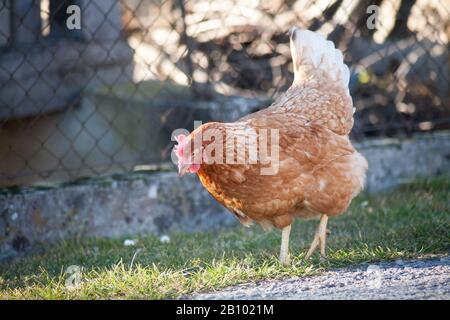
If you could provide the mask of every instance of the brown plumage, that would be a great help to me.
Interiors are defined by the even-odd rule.
[[[289,90],[275,101],[270,107],[249,115],[233,123],[208,123],[198,128],[187,137],[186,141],[196,155],[200,154],[202,162],[193,169],[187,168],[195,162],[190,153],[186,155],[181,152],[180,171],[197,172],[201,182],[214,198],[236,215],[240,222],[246,225],[256,222],[265,228],[273,226],[284,230],[280,258],[283,263],[288,263],[287,245],[291,223],[295,217],[306,218],[321,216],[321,223],[309,252],[308,257],[319,245],[323,256],[325,252],[326,223],[328,216],[336,216],[345,212],[351,201],[363,188],[367,162],[353,147],[348,136],[353,124],[353,106],[348,90],[348,70],[342,61],[342,54],[336,54],[336,49],[318,35],[308,31],[293,30],[291,34],[291,46],[295,69],[295,81]],[[248,139],[248,132],[256,132],[258,137],[265,128],[278,130],[278,169],[275,174],[261,174],[261,169],[270,166],[259,161],[252,163],[247,159],[254,140]],[[233,145],[236,137],[243,137],[237,140],[233,153],[235,159],[239,164],[220,163],[214,162],[219,153],[226,159],[227,146]],[[195,139],[200,137],[202,141],[198,146],[194,146]],[[269,138],[267,148],[271,150],[271,143],[277,143]],[[205,132],[215,137],[205,139]],[[335,65],[336,70],[329,70],[329,65]],[[262,145],[258,144],[255,150],[259,152]],[[221,144],[218,136],[223,137]]]

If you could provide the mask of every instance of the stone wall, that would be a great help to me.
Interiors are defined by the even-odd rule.
[[[156,172],[146,174],[142,173],[76,182],[56,188],[26,189],[11,193],[3,193],[0,197],[0,259],[22,252],[38,244],[69,237],[76,238],[100,236],[111,237],[142,234],[164,234],[174,230],[199,231],[228,226],[234,222],[234,217],[224,214],[224,210],[210,195],[205,192],[195,176],[191,175],[180,179],[176,172]]]
[[[409,182],[418,177],[427,177],[450,171],[450,131],[442,131],[429,134],[417,134],[411,139],[377,139],[371,140],[355,145],[364,155],[368,159],[369,165],[366,186],[366,191],[373,192],[400,184]]]
[[[104,178],[77,181],[48,188],[33,188],[5,189],[0,194],[0,259],[10,257],[30,250],[40,244],[65,238],[102,236],[109,237],[144,234],[165,234],[178,230],[190,232],[226,227],[235,223],[235,218],[223,208],[203,189],[196,176],[190,175],[179,178],[174,169],[171,164],[161,170],[153,172],[111,176]],[[372,140],[356,146],[369,160],[369,169],[367,181],[367,190],[371,192],[403,183],[422,176],[430,176],[445,172],[450,172],[450,132],[436,132],[438,133],[417,135],[410,139],[401,141],[396,139]]]

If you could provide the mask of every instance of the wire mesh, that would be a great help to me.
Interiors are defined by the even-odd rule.
[[[139,169],[160,165],[170,160],[171,132],[177,128],[192,129],[194,120],[228,120],[263,107],[288,88],[293,78],[287,30],[294,25],[316,31],[328,37],[343,51],[345,61],[351,68],[350,89],[357,112],[352,138],[358,140],[373,137],[408,136],[416,132],[448,129],[450,125],[449,72],[450,0],[358,0],[196,0],[143,0],[99,1],[77,0],[0,0],[0,186],[51,182]]]

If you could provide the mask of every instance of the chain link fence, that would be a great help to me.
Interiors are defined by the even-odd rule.
[[[350,88],[357,111],[352,138],[358,140],[373,137],[408,136],[416,132],[450,129],[449,77],[450,0],[351,0],[169,0],[110,0],[100,1],[78,0],[0,0],[0,186],[53,182],[133,170],[142,170],[160,166],[170,160],[171,132],[177,128],[192,129],[194,120],[233,120],[244,114],[266,106],[289,87],[293,77],[287,30],[294,25],[323,33],[344,52],[345,61],[351,68]]]

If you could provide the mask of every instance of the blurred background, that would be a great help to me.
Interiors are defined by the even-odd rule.
[[[171,133],[176,128],[192,128],[194,120],[230,121],[267,105],[290,86],[293,76],[287,31],[292,25],[320,32],[331,40],[343,51],[345,61],[351,68],[350,89],[357,112],[352,138],[355,142],[377,137],[408,137],[415,133],[450,129],[449,72],[450,0],[185,0],[106,0],[100,1],[78,0],[0,0],[0,186],[43,184],[122,172],[170,167]],[[71,9],[74,4],[79,8],[80,28],[68,29],[65,23],[78,12]],[[367,9],[373,4],[379,12],[373,29],[368,21],[374,12]]]

